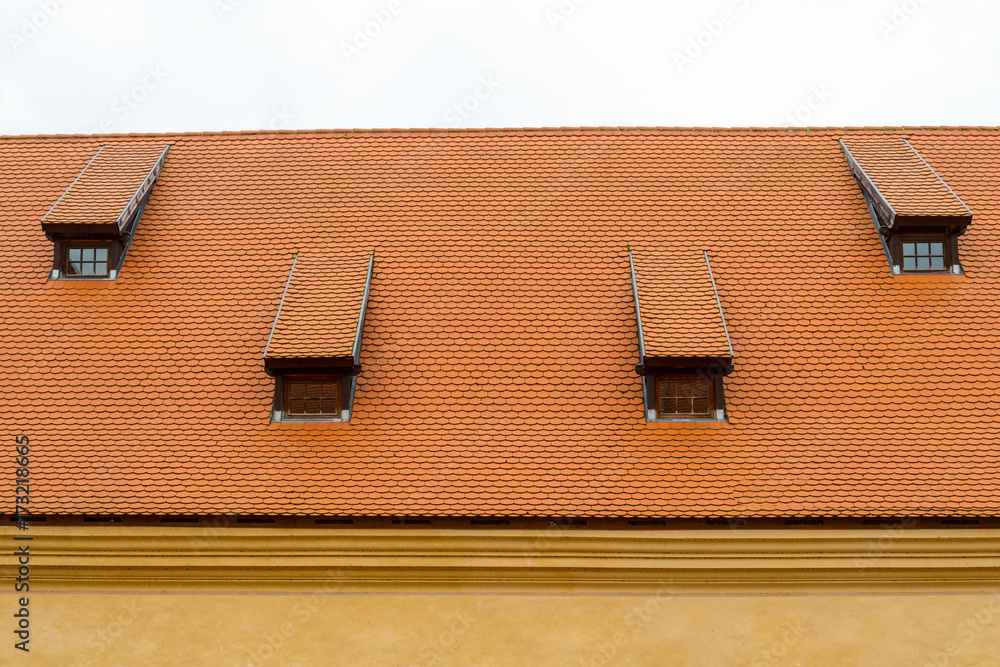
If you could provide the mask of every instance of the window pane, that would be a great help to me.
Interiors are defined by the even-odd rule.
[[[923,256],[917,258],[917,270],[930,270],[930,261],[928,257],[921,257]]]
[[[904,270],[916,270],[916,261],[914,257],[904,257],[904,264],[903,266]]]
[[[912,243],[903,243],[902,245],[903,249],[903,253],[904,257],[909,256],[914,256],[916,253],[916,244]]]
[[[108,276],[108,267],[109,247],[84,247],[66,247],[66,265],[64,269],[66,275],[104,277]]]
[[[931,257],[931,266],[932,270],[944,270],[945,268],[944,257]]]
[[[944,247],[943,243],[931,243],[930,245],[931,255],[944,255]]]
[[[917,256],[925,256],[929,255],[929,243],[917,243]]]

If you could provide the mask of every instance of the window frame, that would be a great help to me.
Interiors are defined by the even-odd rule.
[[[337,377],[323,376],[296,375],[283,378],[282,412],[290,419],[329,419],[335,416],[339,418],[343,410],[343,390],[341,378]],[[291,387],[295,383],[317,383],[334,385],[337,389],[336,404],[336,410],[331,412],[311,413],[293,413],[289,410]]]
[[[702,373],[656,373],[653,380],[653,393],[654,411],[658,420],[684,420],[713,419],[715,414],[715,383],[713,379]],[[691,383],[700,382],[706,383],[708,391],[707,396],[708,406],[705,413],[682,413],[678,412],[670,413],[661,413],[660,408],[660,400],[659,389],[661,384],[666,382],[687,382]]]
[[[642,377],[642,387],[645,418],[647,422],[728,422],[728,414],[725,397],[724,377],[732,371],[732,366],[720,363],[704,365],[679,367],[674,365],[669,367],[642,365],[636,367]],[[666,376],[690,376],[692,381],[703,380],[709,382],[709,392],[710,408],[708,415],[686,414],[660,414],[656,392],[658,381]]]
[[[952,234],[944,232],[938,234],[930,233],[911,233],[901,232],[895,236],[897,264],[901,273],[908,274],[945,274],[952,273],[952,266],[958,263],[953,260],[952,243]],[[944,269],[905,269],[905,258],[903,252],[903,244],[911,243],[941,243],[944,251]]]
[[[77,280],[106,280],[113,279],[116,268],[115,240],[109,239],[94,240],[90,239],[64,239],[60,241],[58,270],[60,279]],[[74,249],[92,249],[107,249],[106,270],[104,274],[77,274],[69,272],[70,261],[69,252]]]
[[[272,421],[291,422],[346,422],[350,420],[351,407],[350,402],[352,384],[355,380],[353,375],[333,373],[283,373],[275,375],[275,393],[272,410]],[[288,409],[289,392],[291,383],[300,381],[311,382],[328,382],[338,384],[338,409],[337,413],[311,414],[291,414]]]

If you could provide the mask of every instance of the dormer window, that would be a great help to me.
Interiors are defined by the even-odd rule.
[[[361,371],[360,358],[364,318],[374,265],[374,255],[330,256],[303,253],[295,257],[264,353],[265,372],[275,378],[275,391],[270,420],[278,422],[313,421],[350,421],[358,377]]]
[[[713,389],[714,379],[696,374],[682,375],[655,375],[655,408],[658,418],[667,419],[676,417],[709,418],[714,415]]]
[[[947,271],[951,264],[948,258],[947,248],[949,244],[947,237],[939,236],[918,237],[906,236],[900,236],[902,267],[903,272],[942,272]]]
[[[64,261],[62,265],[62,271],[66,277],[98,278],[107,278],[109,270],[109,254],[111,247],[110,243],[96,245],[64,244],[63,249]]]
[[[290,418],[332,417],[339,419],[341,415],[342,378],[337,376],[299,376],[291,375],[283,377],[284,414]]]
[[[707,253],[701,252],[660,254],[646,250],[630,253],[641,359],[635,370],[642,378],[646,421],[725,421],[724,377],[733,371],[733,352]]]
[[[53,243],[53,263],[48,277],[53,280],[68,279],[113,280],[117,278],[154,185],[162,169],[169,146],[143,143],[101,147],[42,220],[43,231]]]
[[[963,273],[959,260],[958,239],[972,221],[973,213],[907,140],[901,137],[874,137],[852,136],[839,141],[847,162],[860,187],[870,214],[881,239],[893,273]]]

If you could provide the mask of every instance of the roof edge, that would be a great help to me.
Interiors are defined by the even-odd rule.
[[[280,315],[295,268],[299,252],[296,253],[293,259],[293,263],[283,291],[282,296],[268,339],[263,356],[266,360],[270,343],[280,317]]]
[[[1000,132],[1000,126],[943,126],[815,126],[793,127],[769,126],[583,126],[547,126],[459,128],[412,127],[408,128],[327,128],[276,130],[267,129],[247,130],[179,131],[95,134],[71,133],[0,135],[0,140],[98,139],[131,138],[212,137],[263,136],[273,135],[320,134],[424,134],[508,134],[533,133],[546,134],[591,133],[733,134],[814,134],[930,132]]]

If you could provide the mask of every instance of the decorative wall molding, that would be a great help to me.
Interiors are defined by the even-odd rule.
[[[3,528],[6,544],[30,544],[32,591],[88,591],[459,592],[640,593],[658,592],[725,593],[880,592],[984,592],[1000,590],[1000,529],[951,530],[884,528],[865,530],[786,529],[782,530],[655,530],[617,531],[556,527],[546,530],[479,530],[330,528],[326,529],[88,526],[31,526],[29,542],[12,541],[26,533]],[[9,583],[17,574],[13,547],[0,555],[0,573]]]

